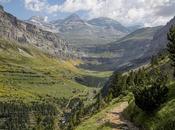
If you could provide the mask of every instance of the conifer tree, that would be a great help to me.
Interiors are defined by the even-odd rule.
[[[112,80],[110,86],[111,91],[113,96],[113,98],[117,97],[121,94],[123,87],[122,89],[122,84],[121,80],[122,76],[121,73],[115,73],[112,78]]]
[[[151,61],[151,65],[153,66],[158,65],[158,57],[156,56],[152,56]]]
[[[167,50],[168,50],[170,55],[169,56],[172,61],[172,65],[174,68],[174,77],[175,75],[175,27],[172,26],[170,29],[169,33],[167,34],[167,38],[169,42],[168,41]]]
[[[103,103],[102,99],[103,101],[102,96],[100,92],[97,97],[97,102],[96,100],[97,106],[97,110],[100,110],[102,107]]]

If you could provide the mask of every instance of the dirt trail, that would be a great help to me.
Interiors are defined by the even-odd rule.
[[[124,102],[120,104],[116,107],[106,113],[106,117],[105,122],[106,123],[112,127],[112,130],[140,130],[135,126],[134,125],[134,124],[127,120],[126,121],[122,115],[122,111],[123,113],[124,109],[126,109],[128,105],[128,102]]]

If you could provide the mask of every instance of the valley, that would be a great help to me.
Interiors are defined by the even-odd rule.
[[[123,25],[119,22],[111,18],[105,17],[100,17],[88,19],[81,18],[78,14],[74,13],[64,18],[60,18],[48,21],[43,16],[34,16],[25,20],[21,20],[15,16],[9,13],[0,4],[0,129],[5,130],[103,130],[123,129],[134,130],[141,129],[150,130],[162,130],[166,128],[170,130],[174,127],[174,85],[174,78],[173,74],[174,66],[173,59],[174,61],[174,34],[175,16],[165,25],[150,27],[144,27],[140,25]]]
[[[111,72],[94,72],[76,68],[76,66],[82,62],[79,60],[69,60],[65,61],[46,54],[32,46],[21,45],[17,43],[7,41],[3,39],[0,39],[0,59],[1,57],[0,66],[0,102],[11,103],[9,102],[16,103],[21,102],[27,105],[33,102],[38,103],[36,104],[49,103],[52,107],[56,107],[58,111],[62,113],[66,106],[69,102],[69,100],[77,97],[81,97],[85,104],[87,105],[93,101],[96,94],[103,85],[107,79]],[[17,116],[11,117],[12,116],[7,116],[0,119],[0,121],[4,120],[4,118],[7,122],[9,118],[13,120],[13,118],[17,118]],[[29,123],[24,128],[28,129],[33,125]],[[55,115],[57,119],[60,119],[61,114],[57,114]],[[32,117],[32,121],[37,119],[37,115]],[[2,128],[8,128],[4,123],[4,126],[0,126]],[[18,109],[14,110],[18,113]],[[18,124],[21,124],[20,120]],[[28,119],[31,120],[30,116]],[[21,105],[22,109],[24,109]],[[101,82],[101,84],[98,83]],[[45,116],[42,117],[45,118]]]

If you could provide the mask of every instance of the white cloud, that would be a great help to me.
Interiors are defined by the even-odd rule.
[[[146,26],[154,26],[162,24],[164,24],[172,18],[175,13],[175,0],[66,0],[63,4],[59,5],[55,4],[56,5],[51,5],[46,1],[48,0],[25,0],[25,6],[29,9],[35,11],[44,11],[48,13],[64,12],[68,12],[72,13],[78,11],[83,10],[87,11],[90,18],[99,17],[109,17],[115,19],[120,22],[126,25],[133,24],[143,24]]]
[[[45,16],[44,18],[44,22],[47,22],[48,20],[48,16]]]
[[[37,12],[42,11],[45,9],[47,5],[47,1],[45,0],[25,0],[25,6],[26,8],[31,10],[34,11],[39,11]]]

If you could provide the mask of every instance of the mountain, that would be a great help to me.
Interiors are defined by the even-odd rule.
[[[53,25],[47,22],[45,18],[46,17],[38,16],[33,16],[27,20],[25,21],[29,23],[37,26],[44,30],[45,30],[52,32],[56,32],[54,33],[58,32]]]
[[[167,42],[168,44],[167,37],[167,33],[168,33],[170,28],[172,27],[170,26],[175,26],[175,17],[169,21],[165,26],[156,32],[153,38],[149,52],[155,52],[152,54],[155,54],[161,50],[165,48],[166,48]]]
[[[111,63],[111,66],[110,64],[106,66],[105,67],[114,68],[117,70],[124,70],[137,67],[139,65],[140,65],[144,64],[148,62],[152,56],[165,49],[168,42],[167,39],[167,33],[168,33],[171,26],[175,26],[175,17],[174,17],[164,26],[155,27],[139,29],[132,33],[126,36],[115,42],[109,44],[107,48],[109,50],[107,51],[113,52],[113,55],[117,55],[119,57],[108,59],[108,61],[106,63],[107,65],[109,61],[109,63]],[[103,68],[104,66],[104,65],[101,67]],[[106,64],[104,63],[103,63],[101,64]],[[115,66],[112,65],[115,64]]]
[[[68,46],[66,41],[60,38],[59,35],[42,29],[35,25],[19,20],[11,14],[5,12],[0,5],[0,96],[0,129],[7,130],[17,130],[42,129],[52,130],[68,129],[67,122],[69,123],[69,119],[74,113],[69,106],[69,100],[72,106],[77,105],[77,100],[72,103],[71,100],[81,98],[83,102],[81,103],[89,105],[89,101],[94,102],[96,94],[96,86],[98,86],[100,81],[105,82],[106,76],[102,73],[97,73],[80,69],[76,67],[81,61],[78,59],[70,57],[72,54],[72,49]],[[67,114],[67,110],[71,110],[71,112]],[[62,120],[66,120],[66,123],[62,123]],[[38,125],[38,118],[40,123],[42,125]],[[86,107],[84,104],[82,108]],[[77,116],[77,110],[75,114]]]
[[[35,25],[45,30],[53,32],[59,32],[61,36],[69,41],[71,45],[81,50],[86,51],[87,47],[95,46],[100,44],[104,44],[108,43],[113,42],[130,33],[132,29],[124,26],[118,22],[112,19],[103,17],[97,18],[88,21],[81,19],[77,14],[73,14],[64,19],[60,19],[52,21],[48,22],[50,23],[45,22],[43,17],[38,16],[34,16],[28,20],[27,21],[27,22]]]
[[[87,47],[94,46],[100,44],[105,44],[110,42],[115,41],[120,38],[128,34],[128,30],[123,26],[119,23],[113,20],[107,18],[99,19],[99,22],[97,26],[97,22],[95,25],[95,20],[88,21],[84,20],[82,20],[77,14],[73,14],[66,18],[67,19],[61,20],[59,19],[55,21],[51,21],[50,23],[52,23],[57,29],[60,32],[61,36],[70,41],[72,45],[79,48],[84,51]],[[106,24],[102,26],[102,23],[104,23]]]
[[[35,24],[40,25],[46,24],[46,21],[44,17],[40,16],[33,16],[27,21],[29,21]]]
[[[162,26],[158,27],[148,28],[144,28],[137,30],[134,32],[124,37],[117,41],[110,43],[107,45],[94,47],[88,48],[88,52],[84,59],[88,63],[85,65],[80,66],[87,69],[93,68],[95,70],[100,70],[98,71],[107,70],[115,70],[122,71],[137,67],[148,62],[150,58],[150,54],[146,52],[150,49],[152,39],[155,34]]]
[[[129,34],[125,37],[124,37],[117,41],[118,42],[122,42],[126,41],[135,40],[135,41],[141,39],[143,39],[152,40],[154,36],[155,32],[156,31],[162,28],[164,26],[160,26],[156,27],[153,27],[141,28],[137,30],[132,33]]]
[[[56,20],[55,20],[48,22],[56,27],[59,27],[57,26],[61,25],[61,23],[62,23],[64,19],[58,19]]]
[[[1,6],[0,13],[0,36],[9,40],[13,40],[18,42],[22,44],[30,44],[38,48],[43,51],[56,56],[63,57],[67,58],[68,56],[72,55],[72,48],[68,46],[68,42],[60,37],[60,35],[56,33],[51,32],[46,30],[41,29],[40,26],[37,26],[33,24],[23,21],[19,20],[14,16],[4,11],[2,7]],[[36,19],[35,17],[35,22],[41,20],[38,16]],[[34,18],[33,21],[34,23]]]
[[[130,25],[132,26],[127,26],[127,29],[131,32],[133,32],[143,27],[144,26],[138,25]]]
[[[163,27],[141,28],[138,25],[126,27],[122,25],[118,22],[114,20],[107,18],[102,17],[93,19],[88,21],[83,20],[76,14],[74,14],[62,20],[53,21],[51,22],[57,29],[62,37],[70,41],[71,46],[78,48],[87,64],[81,66],[88,69],[101,70],[124,70],[130,68],[137,67],[137,66],[148,62],[151,56],[155,54],[166,47],[167,40],[166,39],[166,35],[170,27],[175,24],[175,18],[170,21],[167,25]],[[135,31],[129,34],[134,29]],[[141,29],[135,30],[137,28]]]
[[[80,18],[77,14],[73,14],[71,15],[62,21],[61,24],[62,25],[72,26],[72,25],[76,26],[80,25],[78,26],[85,25],[86,25],[86,22]]]
[[[74,14],[72,14],[72,15],[65,19],[61,22],[60,21],[60,25],[55,26],[58,27],[59,31],[63,33],[66,32],[68,32],[80,29],[86,28],[88,26],[85,21],[82,20],[78,15]]]
[[[118,30],[116,31],[124,33],[129,33],[129,32],[128,28],[124,27],[123,25],[116,21],[112,19],[104,17],[99,17],[101,18],[96,18],[88,21],[89,24],[105,28],[109,28],[114,30]]]

